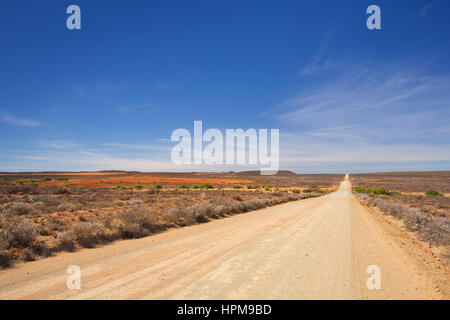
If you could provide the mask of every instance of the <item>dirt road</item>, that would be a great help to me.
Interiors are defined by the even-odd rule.
[[[124,241],[95,249],[88,249],[73,253],[64,253],[48,259],[19,265],[12,269],[0,271],[0,299],[238,299],[418,299],[449,298],[448,283],[448,270],[442,267],[421,243],[417,242],[384,217],[360,205],[351,194],[351,186],[347,176],[337,192],[321,197],[286,204],[186,228],[176,229],[143,239]],[[78,265],[81,270],[81,290],[69,290],[66,286],[66,270],[69,265]],[[367,268],[372,265],[379,267],[381,289],[369,290],[366,283],[371,274],[367,273]]]

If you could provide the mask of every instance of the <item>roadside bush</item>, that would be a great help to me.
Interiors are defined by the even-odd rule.
[[[124,212],[119,215],[120,223],[118,226],[118,230],[121,236],[125,238],[137,238],[145,236],[152,232],[160,231],[161,227],[161,223],[158,217],[155,213],[144,207],[137,207]]]
[[[59,249],[71,252],[75,251],[75,242],[74,238],[70,232],[66,231],[62,232],[60,232],[57,234],[58,246]]]
[[[382,194],[386,195],[390,195],[391,194],[390,191],[387,190],[383,188],[372,188],[374,189],[370,189],[371,193],[378,195],[382,195]]]
[[[0,267],[2,268],[6,268],[11,266],[12,264],[14,259],[14,255],[9,252],[5,250],[0,250]]]
[[[215,212],[212,205],[208,204],[196,204],[192,206],[190,206],[187,210],[187,216],[190,217],[194,218],[196,222],[200,222],[199,223],[208,221],[208,218],[211,218],[215,216]]]
[[[180,185],[179,188],[182,189],[187,189],[190,188],[186,185]]]
[[[367,202],[369,205],[378,207],[383,213],[402,219],[407,229],[418,233],[419,238],[432,244],[438,245],[442,244],[446,245],[450,244],[450,218],[446,217],[433,218],[430,214],[423,212],[416,208],[412,208],[401,204],[397,204],[374,197],[371,197],[367,195],[358,195],[358,197]]]
[[[260,209],[265,207],[268,205],[268,201],[270,201],[271,200],[261,199],[252,199],[245,202],[244,203],[247,209],[251,211],[254,210]]]
[[[220,204],[216,206],[214,210],[215,210],[216,215],[220,217],[224,217],[226,215],[230,213],[230,209],[228,205],[224,204]]]
[[[35,227],[30,225],[26,220],[18,221],[20,220],[14,220],[7,225],[4,230],[0,230],[0,238],[2,238],[3,245],[9,248],[16,247],[22,248],[29,247],[36,238],[37,234]]]
[[[431,220],[426,227],[426,232],[423,233],[424,240],[437,245],[450,245],[450,218],[446,217],[439,217]]]
[[[428,196],[443,196],[443,194],[438,191],[431,189],[426,191],[425,190],[425,194]]]
[[[84,222],[73,225],[70,231],[70,235],[75,242],[86,248],[91,248],[104,239],[104,233],[102,227],[97,223],[87,222]],[[66,239],[70,239],[68,234]]]
[[[137,184],[133,186],[133,188],[139,190],[144,188],[144,186],[140,184]]]
[[[187,208],[185,221],[188,225],[196,223],[200,223],[207,222],[209,217],[213,217],[215,212],[214,211],[212,205],[208,204],[197,204]]]
[[[47,246],[45,242],[41,241],[35,241],[32,243],[30,248],[33,253],[39,256],[46,257],[47,257],[51,255],[53,250]]]
[[[421,212],[420,210],[413,208],[408,208],[403,208],[403,210],[402,214],[403,218],[406,228],[412,231],[425,231],[427,226],[430,222],[431,218],[429,214]]]
[[[235,189],[240,189],[243,187],[239,185],[233,185],[232,188]]]
[[[175,208],[171,208],[164,213],[164,218],[167,222],[171,223],[175,223],[179,221],[184,217],[185,213],[185,212],[182,208],[178,207],[173,207]]]
[[[162,184],[156,184],[155,183],[154,188],[158,189],[162,189],[163,188]]]
[[[383,188],[373,188],[371,189],[358,186],[357,186],[353,188],[354,191],[358,193],[368,194],[385,195],[391,195],[391,193],[390,191]]]

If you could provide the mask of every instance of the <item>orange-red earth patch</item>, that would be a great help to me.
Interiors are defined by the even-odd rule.
[[[86,179],[59,181],[40,182],[39,184],[44,186],[53,185],[60,185],[102,187],[113,187],[117,184],[126,185],[153,183],[186,184],[208,183],[213,184],[225,184],[248,183],[252,183],[255,181],[240,179],[222,179],[200,178],[164,177],[104,177],[106,178]]]

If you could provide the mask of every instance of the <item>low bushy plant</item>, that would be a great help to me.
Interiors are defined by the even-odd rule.
[[[425,190],[425,194],[428,196],[443,196],[443,194],[438,191],[431,189],[426,191]]]

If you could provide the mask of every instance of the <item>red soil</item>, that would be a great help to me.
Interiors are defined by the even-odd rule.
[[[113,187],[117,184],[126,185],[153,183],[186,184],[208,183],[215,184],[225,184],[248,183],[253,183],[253,180],[235,179],[228,179],[194,178],[166,177],[136,177],[110,177],[90,179],[59,181],[40,182],[39,184],[43,186],[50,185],[64,185],[81,186],[104,187]]]

